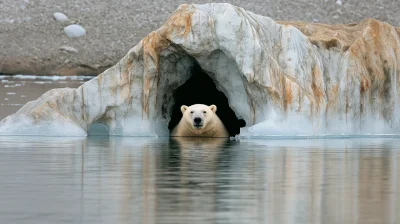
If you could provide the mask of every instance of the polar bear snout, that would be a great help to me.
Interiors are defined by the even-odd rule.
[[[201,127],[203,124],[203,119],[200,117],[195,117],[193,120],[194,126],[197,128]]]

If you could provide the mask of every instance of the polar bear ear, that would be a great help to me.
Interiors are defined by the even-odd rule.
[[[211,105],[210,108],[212,112],[213,110],[214,114],[217,110],[217,107],[215,105]]]
[[[188,106],[184,105],[182,105],[181,108],[181,112],[184,113],[188,108]]]

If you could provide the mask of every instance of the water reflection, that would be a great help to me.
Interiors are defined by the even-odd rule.
[[[196,140],[184,138],[107,138],[101,137],[73,138],[0,137],[0,215],[0,223],[57,223],[61,222],[78,223],[267,223],[396,223],[399,218],[398,158],[400,139],[342,139],[298,140],[257,140],[225,141],[221,139]]]

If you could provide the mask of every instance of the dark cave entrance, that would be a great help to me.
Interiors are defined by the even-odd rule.
[[[240,128],[245,126],[246,122],[242,119],[238,119],[234,111],[230,108],[228,100],[224,93],[218,90],[212,78],[196,63],[189,70],[190,74],[190,78],[182,85],[177,88],[173,93],[174,104],[170,115],[171,119],[168,125],[168,129],[172,131],[174,127],[178,124],[182,117],[182,114],[180,108],[183,104],[189,106],[195,104],[216,105],[218,109],[216,113],[228,131],[230,136],[234,136],[240,133]]]

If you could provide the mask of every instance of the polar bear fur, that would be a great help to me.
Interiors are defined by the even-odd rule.
[[[188,137],[213,137],[228,138],[229,134],[227,130],[222,122],[216,114],[217,108],[215,105],[208,106],[203,104],[195,104],[189,107],[185,105],[181,106],[181,111],[183,115],[180,121],[177,125],[172,131],[171,136]]]

